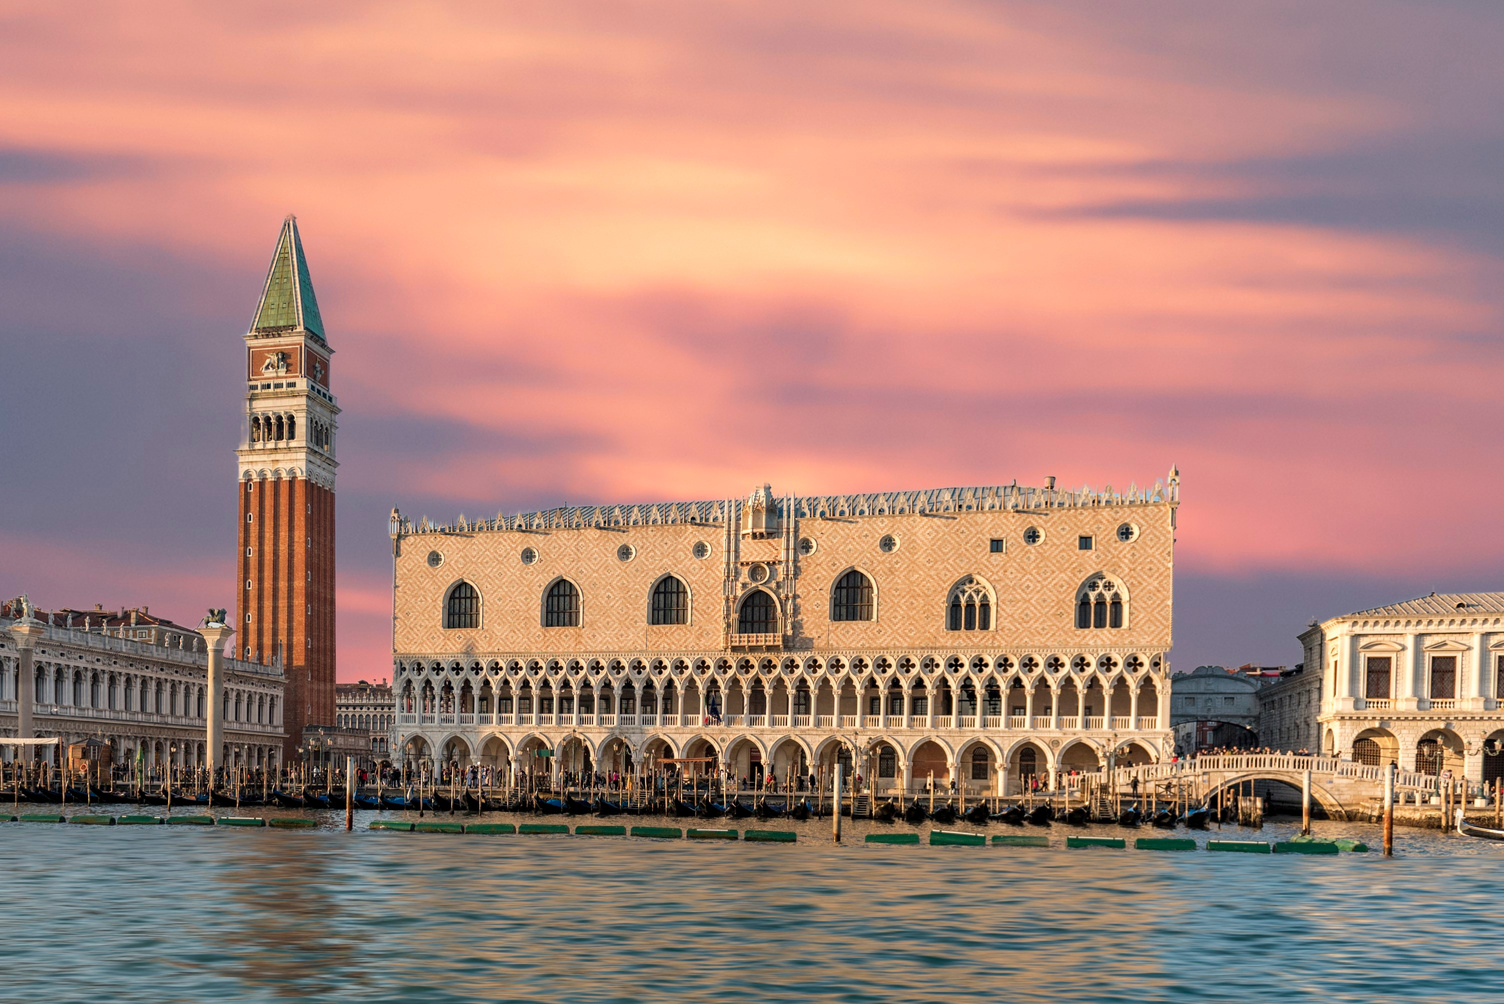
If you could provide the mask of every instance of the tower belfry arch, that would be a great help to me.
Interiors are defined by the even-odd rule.
[[[335,609],[334,600],[336,431],[339,408],[330,388],[331,354],[295,216],[283,221],[261,295],[245,338],[246,411],[237,455],[239,510],[236,655],[253,661],[280,662],[284,673],[284,762],[292,762],[306,726],[335,724]]]

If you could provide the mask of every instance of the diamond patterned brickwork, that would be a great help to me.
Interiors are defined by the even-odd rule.
[[[967,511],[797,518],[788,538],[744,540],[723,525],[681,522],[623,527],[556,528],[530,532],[477,528],[400,536],[396,572],[396,651],[401,655],[576,654],[646,652],[713,652],[722,648],[728,608],[725,594],[742,595],[752,561],[766,562],[774,590],[792,573],[795,599],[788,647],[805,651],[925,649],[973,652],[1023,649],[1164,651],[1172,644],[1173,502],[1138,502],[1052,509]],[[1097,572],[1112,578],[1128,595],[1126,622],[1122,629],[1075,629],[1074,602],[1079,585]],[[998,599],[993,631],[947,632],[944,609],[951,586],[967,574],[985,579]],[[870,574],[878,593],[875,622],[830,621],[830,589],[841,573],[852,566]],[[669,571],[683,578],[691,590],[691,624],[671,628],[647,625],[652,583]],[[542,597],[549,583],[562,575],[577,583],[583,596],[580,628],[542,628]],[[448,589],[462,578],[476,586],[482,596],[482,622],[477,630],[444,630],[443,601]],[[1116,531],[1125,521],[1138,527],[1136,540],[1120,542]],[[785,544],[804,537],[815,542],[808,556]],[[1043,541],[1027,546],[1024,531],[1032,526],[1043,530]],[[519,554],[530,545],[540,554],[536,564],[523,564]],[[701,540],[711,548],[707,559],[693,558],[692,549]],[[622,543],[636,549],[632,561],[617,559]],[[891,534],[899,547],[886,554],[878,543]],[[1082,535],[1093,537],[1093,550],[1079,550]],[[989,550],[992,539],[1006,541],[1002,554]],[[437,567],[428,564],[431,550],[442,555]]]

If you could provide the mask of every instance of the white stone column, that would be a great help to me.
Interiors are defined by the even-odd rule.
[[[1137,730],[1137,723],[1139,707],[1139,700],[1141,687],[1136,685],[1131,687],[1130,696],[1130,729]]]
[[[1419,705],[1418,698],[1420,681],[1424,658],[1424,650],[1420,635],[1415,635],[1410,640],[1411,650],[1392,653],[1396,701],[1395,706],[1396,710],[1417,710]]]
[[[217,770],[223,766],[224,692],[223,643],[235,630],[219,620],[204,622],[199,629],[207,645],[206,744],[206,764],[212,784]]]
[[[1472,681],[1474,685],[1472,691],[1472,699],[1467,706],[1471,710],[1482,711],[1485,706],[1485,700],[1490,696],[1488,684],[1490,679],[1488,660],[1490,655],[1486,647],[1484,632],[1475,632],[1471,638],[1472,658]],[[1481,771],[1481,758],[1478,769]],[[1481,780],[1481,773],[1477,779]]]
[[[18,650],[17,686],[18,738],[27,739],[35,738],[34,707],[36,702],[34,656],[34,646],[36,639],[46,632],[44,626],[33,618],[27,617],[15,621],[9,629]]]
[[[1060,727],[1060,706],[1062,691],[1054,687],[1050,687],[1051,715],[1051,719],[1050,728],[1057,731]]]

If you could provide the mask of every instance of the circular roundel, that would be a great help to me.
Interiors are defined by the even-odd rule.
[[[803,537],[799,539],[797,546],[800,554],[807,556],[814,554],[818,547],[817,543],[812,539],[807,537]]]
[[[760,563],[755,563],[749,567],[747,575],[750,581],[754,583],[761,583],[767,580],[769,573],[767,566]]]
[[[520,555],[521,560],[524,565],[531,565],[536,563],[539,559],[539,553],[535,548],[528,546],[523,549]]]
[[[1023,539],[1024,543],[1031,546],[1040,543],[1044,538],[1044,534],[1042,530],[1034,525],[1026,528],[1023,534]]]
[[[619,561],[627,562],[633,559],[636,553],[634,546],[624,543],[617,548],[617,557]]]
[[[692,554],[697,559],[704,559],[708,557],[710,553],[710,545],[704,541],[697,541],[692,548]]]
[[[894,553],[899,547],[899,540],[894,536],[890,534],[882,537],[878,543],[879,549],[884,553]]]
[[[443,562],[444,558],[442,554],[436,550],[431,550],[427,556],[427,564],[431,567],[438,568]]]
[[[1139,529],[1136,524],[1130,522],[1121,524],[1116,531],[1118,540],[1125,543],[1134,541],[1139,537]]]

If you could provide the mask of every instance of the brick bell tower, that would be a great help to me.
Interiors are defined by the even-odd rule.
[[[246,417],[239,449],[239,574],[235,654],[256,661],[280,660],[286,679],[283,705],[284,763],[293,763],[306,726],[335,724],[335,439],[338,404],[329,390],[331,356],[295,218],[289,215],[284,221],[246,344]]]

